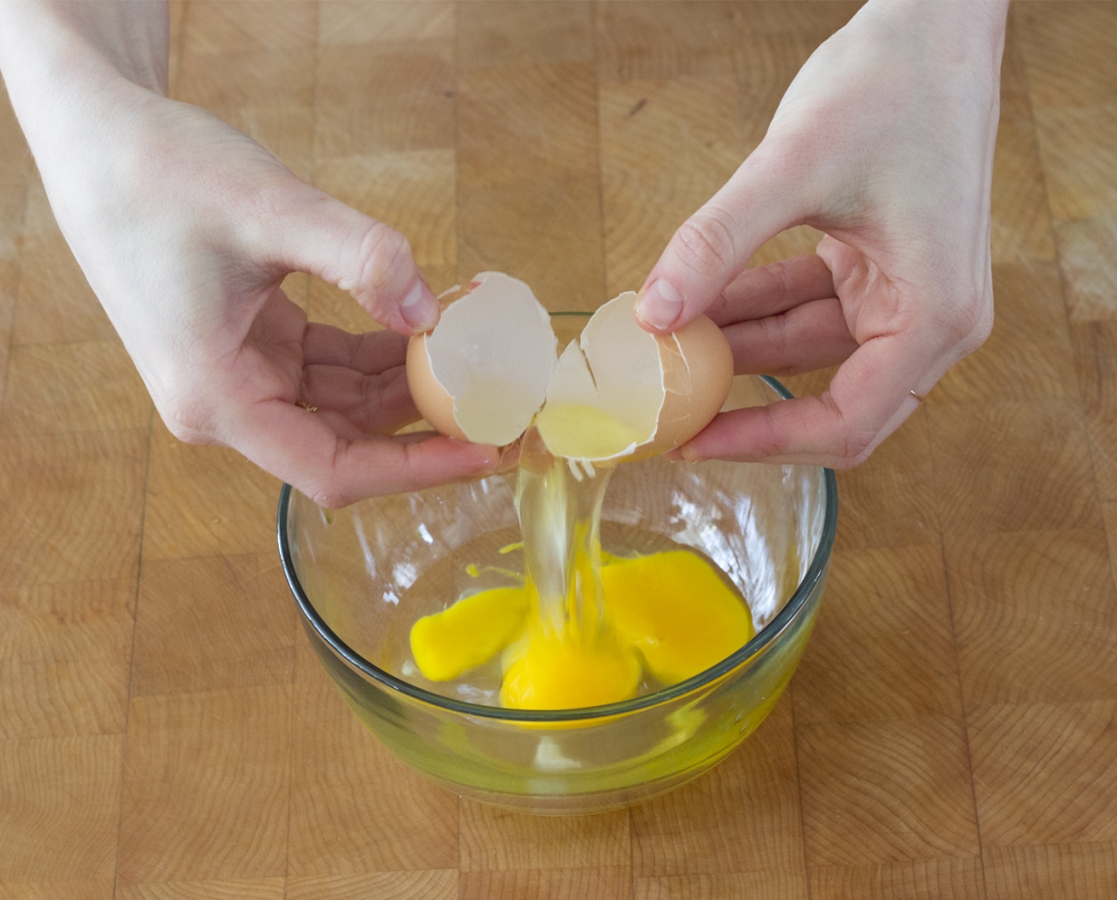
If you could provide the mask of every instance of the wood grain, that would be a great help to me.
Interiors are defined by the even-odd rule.
[[[851,724],[831,723],[801,726],[797,731],[805,842],[809,866],[860,866],[917,860],[971,858],[980,853],[965,735],[962,723],[950,716],[925,716]]]
[[[799,779],[795,764],[796,745],[791,711],[785,704],[776,708],[762,727],[740,751],[704,779],[632,810],[633,868],[636,878],[662,878],[695,874],[755,872],[800,872],[803,858],[803,840],[799,801]]]
[[[1117,895],[1117,162],[1117,2],[1020,2],[1010,10],[992,194],[991,248],[998,320],[986,345],[947,374],[912,419],[861,468],[839,475],[841,522],[823,613],[790,693],[739,751],[698,781],[635,808],[593,817],[540,820],[463,801],[406,769],[362,729],[312,655],[276,562],[273,513],[279,484],[230,450],[181,445],[158,419],[133,367],[64,243],[6,99],[0,109],[0,900],[575,900],[1110,900]],[[550,307],[592,309],[621,290],[638,287],[675,229],[725,182],[761,139],[788,83],[816,47],[857,12],[858,2],[512,2],[294,2],[171,1],[170,91],[243,129],[318,188],[401,230],[436,291],[494,267],[525,278]],[[283,288],[312,318],[357,331],[380,327],[341,290],[297,274]],[[800,226],[764,244],[754,263],[812,252],[820,233]],[[800,393],[824,390],[831,370],[787,380]]]
[[[1111,844],[1087,844],[1010,847],[991,852],[986,863],[988,894],[989,900],[1007,900],[1027,896],[1058,896],[1073,900],[1090,900],[1117,895],[1117,849]]]
[[[969,715],[975,791],[984,840],[988,846],[1059,845],[1116,841],[1117,831],[1117,702],[1110,699],[1075,703],[993,704],[976,707]]]
[[[118,882],[132,884],[273,877],[284,875],[287,856],[287,819],[289,770],[287,746],[290,740],[291,688],[270,686],[132,698],[130,705],[120,820],[120,847],[117,865]]]
[[[985,896],[982,862],[974,858],[950,859],[887,864],[861,867],[829,867],[812,869],[810,886],[812,899],[820,900],[956,900]]]
[[[1022,532],[947,541],[946,557],[962,683],[967,704],[1036,701],[1053,702],[1096,699],[1117,696],[1117,595],[1112,578],[1105,535],[1101,530]]]
[[[113,581],[84,581],[0,589],[0,679],[6,688],[0,696],[0,739],[9,740],[88,734],[120,734],[125,733],[133,630],[134,582],[124,579]]]
[[[459,840],[460,866],[463,872],[616,867],[627,863],[631,857],[629,812],[625,810],[576,819],[526,816],[463,800],[460,812]]]
[[[144,473],[147,433],[139,431],[87,432],[0,441],[0,495],[5,515],[0,518],[0,556],[4,561],[5,582],[13,588],[22,589],[49,583],[118,580],[134,581],[139,566],[137,557],[144,503]]]
[[[0,741],[0,830],[8,839],[0,863],[0,880],[4,883],[101,880],[113,878],[121,787],[120,760],[125,738],[120,734]],[[58,841],[60,823],[65,823],[66,841]]]
[[[288,878],[285,900],[359,900],[370,897],[387,900],[455,900],[458,896],[459,873],[455,870],[419,870],[415,871],[389,872],[354,876],[340,875],[311,878]]]
[[[833,564],[834,584],[830,591],[809,653],[796,676],[794,696],[795,721],[801,725],[825,722],[861,722],[935,714],[961,717],[961,699],[951,606],[941,550],[938,544],[835,553]]]
[[[1085,412],[1092,457],[1100,497],[1107,500],[1117,499],[1117,321],[1101,321],[1086,323],[1073,323],[1071,329],[1079,384]]]
[[[155,560],[273,552],[274,534],[269,521],[273,517],[279,481],[256,468],[234,451],[221,448],[190,446],[177,441],[157,418],[150,434],[142,553],[145,560]]]
[[[458,869],[458,798],[405,768],[363,730],[302,639],[299,645],[294,710],[287,870],[290,876],[309,879],[374,873]]]
[[[460,893],[456,895],[463,900],[573,900],[586,897],[614,900],[630,897],[632,884],[628,868],[597,867],[569,869],[537,869],[506,871],[462,872],[460,879]]]
[[[594,4],[585,0],[545,0],[528,4],[478,1],[460,11],[458,23],[458,65],[463,69],[484,68],[508,64],[532,66],[581,61],[593,61],[595,57],[594,32]]]
[[[874,453],[872,467],[860,467],[841,474],[842,525],[836,540],[836,549],[871,549],[935,543],[939,540],[939,515],[935,492],[928,409],[924,407],[914,413],[907,423]],[[794,394],[813,393],[824,390],[830,375],[825,372],[785,380]]]

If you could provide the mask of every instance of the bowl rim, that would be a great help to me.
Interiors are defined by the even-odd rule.
[[[838,510],[836,477],[832,469],[822,468],[825,493],[822,531],[817,549],[804,576],[791,597],[774,618],[739,649],[713,666],[683,681],[642,696],[605,705],[561,710],[517,710],[471,703],[447,697],[414,685],[372,664],[355,651],[333,631],[318,612],[303,588],[295,568],[287,527],[293,489],[289,483],[282,484],[277,511],[277,539],[282,566],[289,587],[304,617],[333,652],[352,668],[383,687],[421,703],[472,717],[517,722],[569,722],[625,715],[669,702],[719,680],[751,657],[766,649],[796,618],[822,578],[830,559],[836,533]],[[772,376],[758,376],[785,401],[794,396]]]

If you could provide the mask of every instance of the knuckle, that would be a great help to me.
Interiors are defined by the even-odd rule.
[[[347,506],[356,500],[343,485],[340,475],[342,457],[345,453],[348,445],[339,436],[326,465],[315,480],[315,484],[304,491],[319,505],[328,509],[337,509]]]
[[[778,296],[788,296],[793,288],[793,283],[790,266],[787,260],[780,260],[763,268],[769,280],[768,290],[772,294]]]
[[[963,345],[967,352],[977,349],[988,339],[992,331],[994,322],[994,311],[991,303],[981,303],[975,313],[973,327]]]
[[[164,423],[173,436],[184,443],[196,445],[209,444],[215,442],[208,432],[206,419],[196,405],[188,402],[172,401],[158,404],[157,409]]]
[[[301,205],[310,202],[322,203],[318,196],[299,189],[302,185],[297,185],[293,191],[291,181],[278,171],[263,170],[256,182],[249,184],[231,185],[229,189],[239,191],[243,202],[254,205],[257,220],[263,222],[283,221],[292,217],[299,209]]]
[[[785,355],[792,349],[793,337],[788,316],[784,314],[779,314],[769,319],[770,324],[768,337],[781,355]]]
[[[760,415],[750,420],[742,416],[737,419],[736,437],[738,441],[748,444],[751,456],[757,459],[765,459],[782,455],[786,448],[786,441],[776,424],[772,414],[773,410],[767,407],[758,407]]]
[[[274,166],[265,166],[256,170],[254,178],[239,180],[227,177],[220,186],[229,204],[238,214],[235,233],[243,248],[253,253],[264,254],[273,249],[276,223],[289,223],[301,220],[309,210],[315,210],[324,202],[317,192],[298,181],[275,160]]]
[[[991,278],[981,279],[976,277],[957,284],[951,294],[957,299],[945,306],[943,314],[946,318],[944,325],[945,337],[949,348],[959,350],[963,356],[980,347],[990,335],[993,327],[994,313]]]
[[[819,398],[829,407],[834,415],[830,444],[833,458],[830,467],[839,471],[851,469],[863,462],[870,456],[877,443],[878,430],[856,422],[844,415],[834,402],[833,398],[827,391]]]
[[[397,467],[395,475],[398,486],[405,490],[416,490],[423,486],[424,479],[420,478],[420,459],[423,453],[422,444],[401,444],[398,457],[396,461]]]
[[[876,435],[862,429],[858,429],[841,435],[837,450],[837,458],[832,468],[839,470],[848,470],[856,467],[866,460],[871,455]]]
[[[675,248],[678,259],[684,266],[704,276],[719,276],[732,266],[736,256],[733,232],[726,220],[728,216],[713,209],[706,209],[698,212],[679,228],[675,236]]]
[[[946,322],[947,339],[951,346],[964,347],[971,341],[978,332],[980,325],[979,312],[972,303],[955,309]]]
[[[360,288],[375,293],[393,280],[394,273],[407,264],[412,258],[411,247],[406,237],[394,229],[380,222],[372,222],[361,239],[359,255]]]

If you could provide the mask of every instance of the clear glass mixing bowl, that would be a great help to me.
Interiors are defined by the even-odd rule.
[[[465,591],[494,586],[465,573],[470,562],[496,572],[515,563],[499,549],[519,539],[511,479],[501,476],[409,494],[370,499],[340,511],[326,511],[285,484],[279,502],[278,535],[282,563],[312,646],[351,708],[373,733],[405,763],[460,794],[498,805],[541,813],[586,813],[626,805],[679,786],[718,763],[756,728],[774,706],[797,665],[814,622],[827,574],[837,519],[836,483],[832,471],[811,467],[708,462],[693,465],[656,458],[619,465],[605,495],[601,544],[607,552],[648,552],[676,544],[696,548],[716,563],[750,601],[757,635],[726,660],[684,682],[622,703],[577,710],[529,711],[503,709],[433,692],[400,676],[399,656],[412,623],[420,616],[445,607]],[[736,377],[729,406],[775,402],[790,396],[774,379]],[[578,315],[569,322],[556,321],[556,331],[577,330],[586,318]]]

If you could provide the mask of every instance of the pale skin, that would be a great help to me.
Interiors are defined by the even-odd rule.
[[[108,313],[169,429],[182,440],[230,446],[326,506],[341,506],[371,495],[411,490],[496,472],[501,457],[496,447],[472,445],[429,433],[392,438],[391,433],[418,418],[403,376],[406,336],[434,326],[439,310],[402,235],[302,182],[258,144],[202,109],[166,99],[167,9],[161,2],[101,2],[93,3],[0,3],[0,66],[60,227],[92,287]],[[280,288],[286,274],[307,271],[349,291],[389,331],[357,335],[307,321],[306,315]]]
[[[960,2],[870,1],[847,25],[817,49],[789,87],[763,141],[722,189],[679,229],[645,282],[636,311],[643,327],[654,332],[673,331],[704,311],[720,325],[732,344],[737,373],[790,374],[841,364],[822,395],[722,415],[672,456],[692,461],[710,458],[851,468],[865,460],[914,410],[946,370],[985,341],[993,320],[990,245],[990,194],[1007,0]],[[748,260],[762,243],[788,227],[806,223],[826,233],[815,254],[747,270]]]
[[[203,110],[166,98],[167,11],[163,3],[119,0],[72,4],[29,0],[0,3],[0,67],[60,227],[131,355],[165,423],[183,441],[230,446],[326,506],[488,474],[500,467],[500,450],[427,434],[392,437],[394,430],[418,418],[402,375],[405,338],[435,324],[439,311],[402,235],[305,184],[257,144]],[[846,467],[859,463],[907,417],[947,368],[982,342],[993,320],[989,254],[989,189],[997,116],[997,85],[1007,0],[920,3],[913,0],[871,0],[864,10],[814,54],[791,85],[764,141],[720,192],[680,229],[647,280],[639,309],[648,330],[670,332],[704,311],[722,326],[733,347],[738,371],[783,374],[843,363],[826,394],[722,416],[675,454],[685,457],[804,462]],[[280,289],[285,275],[306,271],[344,288],[390,331],[356,336],[313,322]],[[783,229],[802,222],[827,232],[815,255],[746,271],[755,247]]]

